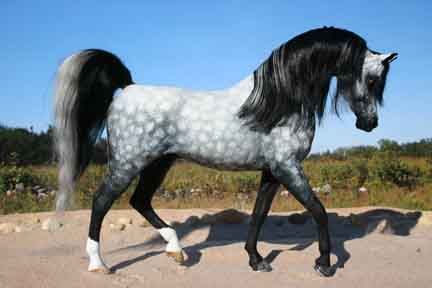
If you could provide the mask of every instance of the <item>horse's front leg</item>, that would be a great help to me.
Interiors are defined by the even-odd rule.
[[[332,276],[334,272],[330,264],[330,258],[331,246],[328,228],[328,217],[325,209],[320,200],[316,197],[311,188],[300,164],[297,160],[288,160],[288,161],[274,165],[271,170],[273,174],[279,181],[311,214],[317,224],[320,256],[315,260],[315,270],[323,276],[327,277]]]
[[[271,206],[272,202],[280,184],[270,172],[265,170],[262,174],[261,182],[254,208],[248,234],[248,238],[246,243],[245,248],[249,256],[249,264],[254,271],[263,271],[267,272],[271,271],[271,267],[257,251],[257,242],[260,230]]]

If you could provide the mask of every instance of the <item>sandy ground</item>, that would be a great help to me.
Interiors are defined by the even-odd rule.
[[[43,221],[53,214],[47,213],[12,215],[0,216],[0,223],[10,222],[21,226],[23,231],[0,235],[0,287],[220,287],[396,287],[432,287],[432,217],[431,212],[417,212],[386,208],[369,207],[350,209],[329,209],[330,224],[333,246],[332,262],[335,266],[336,272],[332,278],[322,278],[311,268],[318,253],[314,223],[308,215],[292,217],[292,213],[270,215],[261,234],[259,249],[273,267],[273,271],[268,273],[252,272],[248,265],[247,255],[243,248],[247,232],[247,214],[237,212],[226,217],[220,211],[199,209],[185,210],[159,210],[161,217],[174,223],[187,255],[185,265],[179,265],[164,255],[164,243],[152,227],[141,227],[142,217],[133,210],[122,210],[110,211],[104,223],[102,234],[102,249],[105,260],[115,273],[108,275],[87,272],[87,259],[84,251],[89,219],[89,211],[67,212],[62,229],[52,232],[41,230],[41,223],[35,223],[36,217]],[[133,222],[123,231],[112,230],[109,224],[117,221],[119,217],[130,217]],[[213,215],[205,217],[206,221],[198,221],[196,216],[200,217],[207,213]],[[305,222],[298,225],[292,222]]]

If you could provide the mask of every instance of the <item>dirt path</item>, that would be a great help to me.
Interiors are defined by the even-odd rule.
[[[197,209],[187,210],[158,210],[163,219],[173,221],[188,257],[183,267],[178,265],[164,255],[164,244],[153,228],[141,226],[142,218],[132,210],[111,211],[105,220],[102,235],[102,248],[105,261],[116,271],[111,276],[86,272],[87,262],[84,250],[90,211],[76,211],[67,213],[63,227],[52,232],[42,230],[37,218],[43,221],[53,214],[44,213],[0,216],[0,222],[18,226],[18,231],[0,235],[0,287],[220,287],[369,287],[431,287],[432,279],[431,267],[432,251],[432,214],[428,212],[415,212],[371,207],[351,209],[329,209],[330,224],[334,250],[331,261],[339,266],[333,278],[320,278],[312,269],[314,259],[318,256],[318,252],[313,221],[307,215],[299,214],[295,217],[287,217],[293,213],[271,214],[264,227],[259,248],[271,263],[274,270],[269,273],[257,273],[250,270],[246,253],[243,248],[246,237],[248,216],[244,213]],[[130,218],[133,222],[122,231],[112,229],[109,224],[117,222],[120,217]],[[207,213],[213,215],[201,217]]]

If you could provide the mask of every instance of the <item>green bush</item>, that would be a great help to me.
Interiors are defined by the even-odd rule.
[[[356,188],[363,186],[366,182],[369,176],[369,174],[368,161],[364,159],[360,158],[356,159],[355,158],[352,162],[354,168],[355,182],[354,184]]]
[[[410,167],[393,153],[386,152],[384,153],[380,153],[374,160],[374,172],[373,170],[374,177],[378,178],[382,182],[389,182],[395,184],[400,187],[407,187],[410,189],[414,188],[419,182],[421,174],[419,167]]]
[[[338,188],[345,187],[351,183],[354,176],[354,171],[350,164],[332,164],[330,165],[325,165],[320,168],[320,185],[330,184],[332,186]]]
[[[7,190],[11,190],[15,189],[15,185],[18,183],[23,183],[25,186],[29,186],[35,183],[36,181],[35,177],[32,174],[29,168],[14,165],[10,166],[6,166],[0,165],[0,193],[3,193]]]

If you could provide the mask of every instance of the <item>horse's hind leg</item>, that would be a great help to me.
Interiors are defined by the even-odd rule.
[[[103,220],[105,216],[115,200],[124,192],[136,174],[129,171],[124,177],[113,177],[112,174],[107,175],[95,194],[93,200],[90,224],[89,230],[89,234],[86,247],[86,251],[89,257],[89,262],[88,271],[95,272],[102,272],[109,273],[110,271],[103,261],[100,252],[99,242],[100,238],[100,232]]]
[[[316,197],[311,188],[299,162],[292,160],[284,163],[279,163],[272,168],[272,173],[287,189],[312,215],[318,227],[318,237],[320,256],[315,262],[315,270],[323,276],[327,277],[332,276],[334,272],[330,265],[330,256],[331,246],[328,228],[328,217],[325,209],[320,200]]]
[[[270,171],[265,170],[262,174],[261,182],[254,208],[248,234],[248,238],[246,243],[245,248],[249,256],[249,264],[254,271],[263,271],[267,272],[271,271],[271,266],[262,257],[257,250],[257,241],[261,227],[270,209],[272,202],[280,184],[273,176]]]
[[[151,204],[152,199],[154,194],[163,181],[167,172],[175,160],[175,155],[166,155],[154,161],[141,171],[139,182],[133,195],[130,201],[131,206],[135,208],[154,228],[156,228],[161,235],[168,243],[166,247],[167,255],[171,257],[176,261],[180,263],[184,261],[181,247],[175,230],[164,222],[155,212]]]

